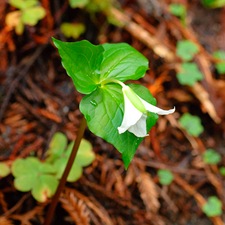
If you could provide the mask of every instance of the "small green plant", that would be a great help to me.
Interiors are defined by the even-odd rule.
[[[64,22],[66,23],[62,23],[60,27],[61,32],[63,33],[65,37],[70,38],[72,38],[77,39],[80,35],[84,33],[85,29],[85,28],[84,24],[80,23],[72,24],[74,23],[68,23]]]
[[[39,1],[37,0],[28,0],[30,1],[24,0],[9,0],[9,4],[14,7],[20,9],[15,11],[11,12],[6,15],[6,24],[10,27],[15,28],[16,33],[19,35],[23,33],[25,25],[33,26],[37,24],[39,20],[40,20],[45,17],[46,13],[44,8],[43,7],[39,5]]]
[[[94,45],[87,41],[71,42],[62,42],[56,39],[52,39],[58,50],[62,59],[62,63],[68,74],[72,79],[77,90],[81,93],[85,95],[80,103],[80,110],[85,117],[89,128],[93,133],[101,137],[116,147],[121,152],[125,167],[128,167],[134,155],[137,148],[150,129],[156,122],[158,117],[157,114],[164,115],[172,113],[176,109],[164,110],[156,107],[156,101],[147,88],[137,84],[126,84],[122,83],[128,80],[136,80],[144,76],[145,72],[148,68],[148,60],[140,53],[129,45],[125,43]]]
[[[171,173],[172,172],[166,169],[159,169],[157,172],[157,176],[158,174],[160,184],[165,185],[170,185],[172,182],[174,178],[173,174]]]
[[[217,196],[212,196],[208,198],[208,200],[205,205],[204,204],[202,209],[205,214],[209,217],[219,216],[222,215],[222,203],[218,198]]]
[[[214,58],[221,61],[217,62],[216,62],[215,66],[219,74],[225,74],[225,51],[219,50],[221,51],[217,51],[213,53]]]
[[[53,137],[50,143],[50,146],[47,152],[48,156],[46,160],[46,162],[50,163],[54,167],[56,172],[55,174],[56,178],[60,179],[61,178],[66,166],[67,162],[72,150],[74,143],[75,142],[70,142],[67,147],[67,140],[66,136],[62,133],[57,132]],[[81,142],[76,158],[76,159],[73,163],[71,170],[67,178],[68,183],[69,182],[73,182],[77,180],[82,176],[83,170],[82,168],[89,165],[94,161],[95,157],[95,155],[92,149],[91,143],[84,139],[82,139]]]
[[[196,64],[191,62],[184,62],[186,63],[182,63],[181,66],[180,70],[177,75],[177,78],[180,84],[185,85],[193,86],[197,81],[199,81],[203,79],[203,75],[202,74],[199,70]]]
[[[215,165],[219,163],[221,160],[221,155],[214,150],[215,149],[207,149],[203,154],[203,161],[207,164]]]
[[[183,114],[179,120],[179,122],[184,129],[191,135],[197,137],[204,131],[204,127],[202,126],[200,118],[198,116],[194,116],[188,113],[184,113],[186,114]]]
[[[225,0],[203,0],[201,1],[204,6],[211,8],[217,8],[225,6]]]
[[[185,21],[187,12],[186,11],[186,7],[182,4],[177,3],[173,3],[169,5],[169,9],[170,13],[180,18],[182,23],[184,24],[182,25],[185,25]]]
[[[1,178],[5,177],[9,175],[11,171],[9,165],[4,162],[0,162],[0,178]]]
[[[182,40],[177,43],[176,50],[176,55],[180,57],[181,58],[183,62],[182,62],[178,73],[177,74],[177,78],[180,84],[185,85],[193,86],[196,82],[202,80],[203,78],[203,76],[195,62],[188,62],[192,60],[193,60],[194,56],[199,52],[199,50],[198,46],[194,43],[188,40]]]
[[[24,192],[30,191],[35,199],[40,202],[45,202],[49,198],[53,196],[55,192],[62,175],[67,163],[69,155],[75,142],[70,142],[67,147],[67,137],[62,133],[58,132],[54,134],[54,135],[50,143],[50,146],[47,152],[48,156],[46,160],[42,162],[38,158],[34,157],[28,157],[24,159],[17,159],[13,162],[12,167],[12,173],[15,178],[14,183],[17,190]],[[76,159],[73,163],[72,168],[67,179],[68,182],[73,182],[79,179],[82,175],[83,171],[82,167],[87,166],[91,164],[95,158],[92,148],[91,144],[86,140],[82,139],[77,155]]]
[[[183,61],[188,61],[192,60],[195,55],[199,52],[199,49],[197,45],[191,41],[187,40],[181,40],[183,41],[178,41],[176,48],[176,55],[180,57]]]
[[[219,171],[222,176],[225,176],[225,167],[223,166],[219,168]]]

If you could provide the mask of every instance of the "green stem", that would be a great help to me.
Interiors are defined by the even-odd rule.
[[[81,140],[82,140],[83,136],[86,126],[86,121],[84,117],[83,117],[78,131],[77,134],[76,140],[74,144],[73,148],[68,161],[66,167],[59,184],[55,194],[53,198],[52,197],[52,201],[47,213],[46,218],[43,225],[50,225],[53,217],[54,213],[56,207],[61,193],[64,187],[68,176],[72,166],[77,154]]]
[[[127,86],[122,82],[118,80],[114,79],[107,79],[103,81],[102,80],[101,85],[104,85],[110,83],[116,83],[122,86],[123,87]]]

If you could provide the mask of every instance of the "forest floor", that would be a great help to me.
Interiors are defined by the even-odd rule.
[[[0,127],[0,161],[10,166],[16,159],[33,155],[43,160],[54,132],[60,131],[65,134],[69,141],[75,140],[81,117],[79,106],[82,95],[77,92],[62,66],[57,49],[53,45],[51,38],[53,36],[64,41],[76,41],[86,39],[95,44],[126,42],[146,56],[149,61],[149,69],[144,77],[138,81],[150,90],[157,101],[157,105],[166,109],[175,106],[177,111],[173,114],[159,117],[157,124],[151,130],[149,134],[140,145],[129,168],[125,170],[120,153],[112,146],[86,129],[84,137],[92,143],[96,158],[92,164],[84,169],[82,177],[74,183],[67,183],[65,189],[60,198],[52,224],[111,225],[223,225],[225,220],[225,178],[224,174],[225,155],[225,74],[220,75],[214,66],[217,62],[212,53],[217,50],[225,50],[225,8],[207,8],[198,1],[185,0],[175,1],[186,6],[185,24],[177,17],[169,13],[169,5],[173,2],[168,0],[123,0],[105,6],[97,12],[92,12],[86,7],[72,9],[67,1],[56,1],[40,0],[40,4],[45,8],[47,15],[35,26],[25,26],[24,32],[19,35],[5,23],[6,15],[16,9],[3,0],[0,4]],[[39,204],[29,192],[20,192],[14,188],[14,176],[10,175],[0,178],[0,225],[18,224],[27,225],[38,225],[43,224],[51,199]],[[182,61],[176,54],[177,43],[185,39],[195,42],[199,50],[193,59],[204,77],[190,86],[180,84],[177,77]],[[200,135],[191,135],[189,131],[182,126],[180,119],[186,112],[200,119],[203,130]],[[59,28],[62,22],[82,23],[86,30],[76,39],[66,38]],[[206,215],[202,209],[207,203],[214,210],[218,205],[210,205],[208,199],[214,195],[222,206],[222,212],[215,216]],[[206,162],[203,157],[207,149],[214,149],[220,156],[218,163],[211,164]],[[170,171],[173,176],[171,183],[164,186],[159,177],[159,170]],[[190,120],[190,128],[196,125]],[[119,25],[110,23],[113,19]]]

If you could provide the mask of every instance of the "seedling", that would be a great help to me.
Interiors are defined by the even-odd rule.
[[[193,86],[196,82],[201,80],[203,79],[203,75],[202,74],[199,70],[196,64],[194,63],[186,62],[181,64],[180,72],[178,72],[177,77],[178,80],[180,84],[185,85]]]
[[[194,43],[188,40],[182,40],[177,43],[176,50],[176,55],[180,57],[183,61],[188,61],[192,60],[195,55],[197,54],[199,50],[198,46]]]
[[[48,158],[43,162],[35,157],[28,157],[25,159],[18,159],[13,162],[12,167],[12,173],[15,178],[14,183],[16,189],[20,191],[25,192],[31,191],[32,194],[35,199],[40,202],[45,202],[46,200],[54,195],[60,179],[65,168],[68,160],[69,155],[72,149],[74,142],[70,142],[67,147],[67,139],[65,135],[57,131],[54,135],[50,143],[50,146],[47,152]],[[91,164],[95,158],[92,148],[91,144],[87,141],[83,139],[81,142],[80,147],[78,151],[76,159],[73,164],[72,168],[69,175],[67,179],[68,182],[73,182],[79,179],[82,175],[83,171],[82,167],[87,166]],[[1,163],[0,165],[0,171],[1,169]],[[3,164],[3,169],[5,166]]]
[[[61,32],[63,33],[65,37],[70,38],[72,38],[77,39],[80,35],[84,33],[85,29],[85,26],[81,23],[75,23],[77,24],[69,23],[62,23],[60,27]]]
[[[213,55],[215,59],[220,60],[220,62],[217,62],[215,65],[216,68],[219,74],[225,74],[225,51],[220,50],[220,51],[213,52],[215,53]]]
[[[55,176],[59,179],[61,178],[66,166],[69,156],[71,153],[74,143],[75,142],[70,142],[68,146],[67,145],[67,139],[65,135],[61,133],[57,132],[53,137],[50,143],[50,147],[47,152],[48,156],[46,161],[52,164],[55,169],[56,173]],[[83,171],[82,167],[84,167],[89,165],[94,161],[95,157],[95,155],[92,149],[91,143],[84,139],[82,139],[77,155],[67,179],[68,182],[74,182],[79,179],[82,175]]]
[[[10,173],[11,172],[10,169],[9,165],[3,162],[0,162],[0,178],[2,178],[8,176]]]
[[[169,11],[174,15],[180,18],[182,23],[184,24],[182,25],[185,25],[186,13],[186,7],[182,4],[177,3],[173,3],[169,5]]]
[[[172,182],[174,178],[173,174],[171,173],[172,172],[166,169],[161,169],[157,171],[157,176],[158,174],[160,184],[165,185],[170,185]]]
[[[217,8],[225,6],[225,0],[202,0],[202,4],[207,7],[212,8]]]
[[[209,217],[219,216],[222,215],[222,202],[217,198],[219,197],[214,196],[210,196],[212,197],[209,197],[207,202],[203,207],[202,209],[205,214]]]
[[[221,161],[221,157],[219,153],[218,153],[213,149],[207,149],[203,154],[203,161],[207,164],[215,165],[219,163]]]
[[[202,126],[200,118],[198,116],[194,116],[188,113],[184,113],[186,114],[183,114],[181,118],[179,120],[180,123],[183,128],[191,135],[197,137],[201,134],[204,130],[203,126]]]
[[[23,0],[9,0],[9,4],[14,7],[20,9],[7,14],[6,19],[6,24],[10,27],[15,28],[16,33],[20,35],[22,34],[24,30],[24,26],[27,25],[33,26],[37,24],[39,20],[40,20],[45,17],[46,13],[44,8],[43,7],[39,5],[39,1],[37,0],[29,0],[31,1]]]

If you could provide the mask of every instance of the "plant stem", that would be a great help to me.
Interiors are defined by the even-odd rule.
[[[72,166],[77,154],[81,140],[82,140],[83,136],[86,126],[86,121],[84,117],[83,117],[81,121],[79,129],[77,133],[76,141],[75,142],[71,153],[65,169],[59,184],[55,194],[52,199],[52,201],[47,213],[46,218],[43,225],[50,225],[53,217],[54,213],[56,207],[61,193],[64,187],[68,176]]]

